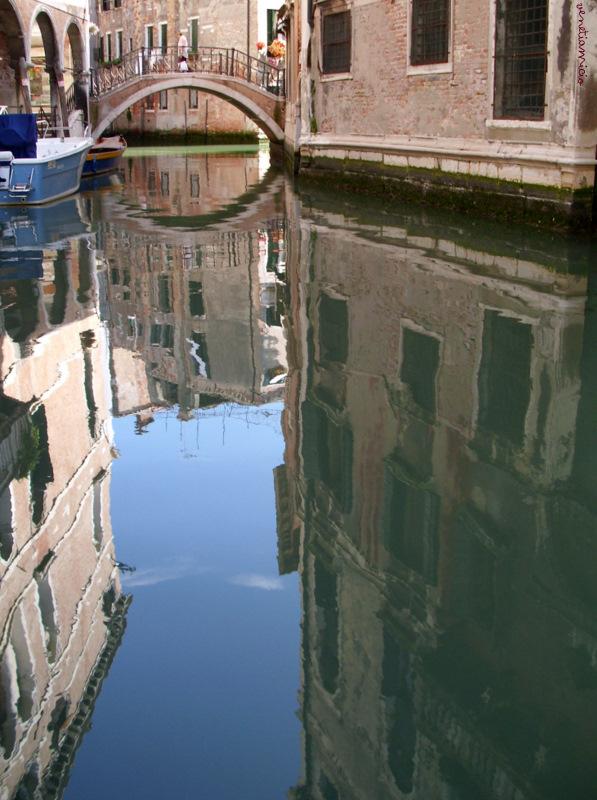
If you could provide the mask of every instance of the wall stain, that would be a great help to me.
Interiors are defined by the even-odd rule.
[[[579,99],[578,122],[579,129],[584,132],[589,131],[597,131],[597,77],[593,74],[587,78],[579,89]]]
[[[560,78],[563,79],[569,59],[570,54],[572,29],[572,0],[564,0],[562,11],[562,17],[560,31],[557,48],[557,66],[560,74]]]

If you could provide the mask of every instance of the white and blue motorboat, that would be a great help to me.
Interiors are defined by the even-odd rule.
[[[0,205],[36,205],[46,203],[70,195],[79,189],[81,177],[87,154],[93,143],[93,139],[89,137],[43,138],[38,141],[35,114],[1,114],[0,119]]]

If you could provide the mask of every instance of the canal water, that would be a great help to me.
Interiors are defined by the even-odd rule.
[[[593,800],[597,794],[597,376],[596,251],[589,243],[413,207],[389,211],[378,201],[336,196],[315,185],[294,186],[258,147],[185,150],[130,150],[120,172],[51,207],[0,212],[0,800],[164,800],[563,800]]]

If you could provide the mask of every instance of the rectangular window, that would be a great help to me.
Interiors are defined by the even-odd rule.
[[[411,50],[410,59],[413,66],[419,65],[443,63],[447,62],[449,58],[450,12],[450,0],[412,0],[411,13]]]
[[[122,0],[114,0],[114,8],[120,8],[122,4]]]
[[[190,196],[197,199],[200,195],[200,185],[199,174],[195,173],[190,174]]]
[[[276,37],[276,27],[277,9],[267,9],[267,44],[270,44]]]
[[[496,8],[494,111],[495,118],[539,120],[544,119],[547,57],[548,0],[498,0]]]
[[[166,91],[161,91],[159,94],[159,109],[162,110],[167,110],[168,106],[168,92]]]
[[[198,94],[199,96],[198,90],[194,89],[189,89],[189,109],[198,109]]]
[[[347,302],[343,300],[332,298],[322,293],[319,310],[319,344],[321,361],[345,363],[348,355],[348,315]]]
[[[488,310],[485,314],[482,345],[483,349],[478,381],[479,385],[479,426],[516,446],[522,446],[524,440],[525,422],[531,395],[531,359],[533,343],[533,332],[531,326],[513,318],[501,315],[498,311]]]
[[[322,37],[323,73],[329,74],[350,72],[351,63],[351,11],[339,12],[323,16]]]
[[[171,289],[170,277],[166,275],[160,275],[158,278],[158,282],[157,286],[158,290],[158,302],[159,310],[165,313],[172,312]]]
[[[160,25],[160,46],[163,53],[167,52],[168,40],[168,26],[166,22],[162,22]]]
[[[198,18],[193,18],[189,20],[190,34],[190,39],[189,43],[191,52],[197,52],[199,44],[199,28],[198,24],[199,22]]]
[[[204,306],[202,285],[201,282],[195,281],[189,281],[189,308],[191,316],[198,317],[205,317],[205,310]]]
[[[103,11],[107,11],[110,10],[110,0],[102,0],[102,9]]]
[[[107,61],[111,61],[112,59],[112,38],[111,33],[107,33],[106,36],[106,55]]]
[[[100,36],[99,43],[99,61],[104,63],[105,59],[105,40],[104,36]]]
[[[154,111],[154,95],[148,95],[145,99],[145,106],[146,110],[150,111]]]
[[[151,25],[147,25],[145,28],[145,47],[152,49],[154,46],[154,27]]]
[[[115,55],[117,59],[121,59],[123,55],[123,31],[119,29],[116,33],[116,51]]]
[[[163,196],[169,196],[169,172],[164,171],[160,173],[160,189]]]
[[[133,50],[133,38],[131,37],[129,37],[129,49],[128,47],[129,52],[132,52]]]
[[[403,327],[402,336],[402,360],[400,376],[402,382],[408,386],[413,399],[419,406],[434,415],[436,408],[436,378],[439,365],[439,342],[435,337]]]
[[[207,341],[206,334],[193,331],[188,341],[190,345],[189,355],[196,375],[201,377],[210,378],[210,371],[207,347]]]

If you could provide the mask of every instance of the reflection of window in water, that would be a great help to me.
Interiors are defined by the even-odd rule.
[[[160,191],[163,196],[168,196],[170,188],[169,185],[169,171],[162,171],[160,174]]]
[[[194,369],[196,376],[210,378],[210,372],[208,355],[206,334],[193,331],[191,337],[186,340],[190,346],[189,352],[191,363]]]
[[[326,774],[321,770],[319,780],[319,791],[323,799],[324,800],[339,800],[339,793],[335,786]]]
[[[155,323],[151,325],[150,336],[150,345],[159,346],[171,349],[174,345],[174,326],[167,324],[163,324]]]
[[[170,312],[172,309],[170,283],[170,277],[165,275],[160,275],[158,278],[158,306],[160,311],[165,312]]]
[[[85,331],[80,335],[83,352],[84,382],[84,389],[88,414],[88,426],[91,438],[95,438],[97,431],[97,408],[94,398],[92,348],[95,341],[93,331]]]
[[[51,325],[59,325],[64,321],[66,309],[69,288],[68,273],[68,267],[65,255],[63,251],[59,251],[54,262],[54,292],[51,306],[49,314],[49,320]]]
[[[338,597],[337,575],[332,569],[327,567],[320,557],[315,559],[314,572],[314,596],[316,608],[317,628],[317,654],[319,670],[323,686],[328,692],[333,694],[337,690],[339,671],[339,620]]]
[[[461,584],[456,595],[459,607],[463,616],[474,621],[483,628],[489,630],[493,628],[495,617],[496,569],[499,550],[493,526],[475,510],[466,507],[461,509],[456,521],[454,544],[454,550],[460,566],[459,573]]]
[[[197,281],[189,281],[189,309],[191,316],[198,317],[205,317],[205,311],[202,287],[202,283]]]
[[[437,559],[439,509],[439,497],[433,493],[395,475],[392,467],[387,465],[385,477],[383,525],[385,547],[399,561],[422,576],[428,583],[435,584]]]
[[[14,543],[13,532],[13,520],[12,501],[10,488],[8,485],[0,494],[0,558],[7,561],[12,552]]]
[[[303,404],[303,452],[305,464],[305,473],[308,478],[320,479],[334,496],[341,510],[346,513],[350,511],[352,500],[353,433],[347,424],[335,422],[319,406],[308,401]]]
[[[190,196],[194,198],[199,197],[200,193],[200,185],[199,174],[193,172],[190,176]]]
[[[46,650],[50,664],[54,661],[57,655],[58,635],[58,627],[56,617],[53,593],[48,574],[41,576],[37,576],[38,599],[40,612],[45,635]]]
[[[387,754],[388,764],[397,786],[405,794],[411,793],[413,786],[414,762],[416,743],[416,730],[413,705],[413,684],[410,653],[398,644],[384,625],[383,636],[382,692],[384,700]]]
[[[526,415],[530,399],[531,387],[530,377],[533,336],[531,326],[510,317],[504,316],[497,311],[489,310],[485,313],[483,337],[483,349],[478,381],[479,387],[479,423],[481,427],[503,437],[516,445],[521,445],[523,441]]]
[[[32,520],[35,526],[40,524],[44,508],[44,498],[47,486],[54,478],[52,464],[50,459],[47,420],[44,406],[40,405],[31,416],[31,420],[36,433],[38,452],[38,458],[30,474],[30,488],[32,512]]]
[[[413,400],[422,408],[431,413],[435,413],[436,407],[436,379],[439,363],[439,342],[435,337],[403,326],[402,331],[402,359],[400,375],[401,381],[409,387]]]
[[[319,304],[319,343],[321,360],[334,362],[345,363],[348,355],[348,318],[347,301],[330,297],[322,293]]]

